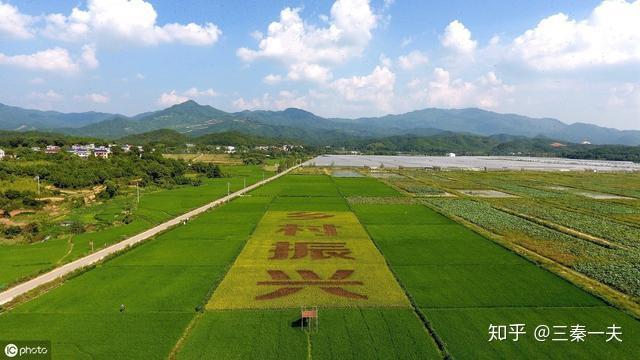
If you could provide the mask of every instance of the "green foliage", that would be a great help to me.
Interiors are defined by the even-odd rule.
[[[56,157],[52,157],[45,163],[36,163],[0,162],[0,170],[17,176],[39,176],[43,180],[47,181],[60,188],[67,188],[78,189],[103,184],[107,181],[126,181],[136,178],[142,178],[144,183],[154,183],[160,185],[170,185],[176,183],[176,179],[182,176],[187,169],[186,163],[181,161],[163,158],[160,154],[146,152],[140,156],[137,152],[133,151],[129,153],[112,156],[108,159],[100,159],[92,157],[85,159],[70,155],[60,154]]]
[[[19,132],[17,131],[8,131],[0,130],[0,147],[5,148],[28,148],[36,146],[42,148],[46,147],[47,145],[66,146],[78,143],[101,143],[99,139],[87,137],[80,137],[55,133],[36,131]],[[29,149],[25,149],[25,152],[33,152]]]
[[[101,199],[110,199],[118,195],[119,191],[119,187],[115,182],[108,180],[104,182],[105,188],[100,194]]]
[[[188,137],[174,130],[166,129],[161,129],[144,133],[129,135],[118,139],[118,143],[122,144],[145,145],[163,144],[169,146],[175,146],[184,144],[188,142]]]
[[[243,153],[240,155],[242,160],[244,164],[253,165],[260,165],[264,163],[267,158],[265,154],[257,152],[246,152],[248,153]]]
[[[205,175],[208,178],[219,178],[223,176],[222,172],[219,166],[215,164],[211,163],[197,162],[193,162],[195,163],[190,163],[191,170],[197,173]]]

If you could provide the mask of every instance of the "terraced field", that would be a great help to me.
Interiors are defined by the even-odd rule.
[[[429,208],[379,180],[368,177],[332,177],[324,175],[288,175],[193,220],[65,282],[58,287],[30,301],[0,313],[0,339],[52,339],[54,359],[160,359],[165,358],[188,359],[302,359],[441,359],[448,356],[458,359],[531,358],[567,359],[635,359],[640,351],[640,322],[570,283]],[[300,327],[300,306],[319,306],[318,331],[303,331]],[[591,332],[583,341],[570,341],[571,327],[579,325]],[[535,340],[535,328],[547,325],[551,332],[545,341]],[[490,326],[504,327],[504,340],[491,339]],[[621,328],[620,340],[608,340],[613,325]],[[523,333],[515,334],[513,324],[524,324]]]

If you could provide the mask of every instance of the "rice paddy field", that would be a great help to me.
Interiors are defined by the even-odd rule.
[[[70,238],[53,238],[34,244],[0,244],[0,291],[20,279],[28,278],[62,263],[71,261],[89,253],[92,248],[96,250],[141,232],[160,223],[227,194],[227,184],[229,183],[232,192],[241,189],[245,184],[250,185],[271,174],[256,166],[229,166],[222,168],[230,177],[214,179],[205,179],[203,184],[197,187],[185,186],[142,193],[139,204],[130,205],[131,199],[118,199],[113,203],[101,205],[99,210],[89,213],[92,217],[113,217],[120,213],[125,206],[133,206],[133,219],[131,223],[76,235]]]
[[[594,260],[614,262],[607,256],[617,253],[634,271],[632,262],[615,249],[632,254],[635,246],[627,228],[636,227],[637,200],[595,199],[580,201],[579,191],[605,192],[602,184],[571,186],[570,174],[542,179],[520,173],[489,177],[483,173],[432,173],[410,170],[393,172],[394,176],[369,177],[342,172],[336,177],[320,173],[286,175],[244,196],[198,217],[97,266],[32,299],[0,312],[0,339],[51,339],[53,359],[430,359],[636,359],[640,351],[640,321],[554,273],[504,247],[469,224],[491,230],[532,249],[553,255],[579,271],[581,266],[599,264]],[[615,223],[618,235],[608,239],[608,229],[597,233],[583,216],[562,222],[562,228],[552,226],[569,211]],[[612,176],[607,178],[612,193],[634,198],[633,177],[618,181]],[[472,197],[456,190],[489,189],[518,196],[511,198]],[[609,281],[619,290],[634,288],[633,278],[618,267],[610,267],[609,274],[621,273],[620,280]],[[533,210],[522,215],[542,220],[537,222],[513,215],[527,211],[526,201],[538,202],[558,212]],[[300,318],[300,307],[318,309],[318,323],[305,324]],[[492,210],[521,219],[524,227],[515,226],[520,222],[495,221]],[[481,204],[474,218],[465,213],[469,208],[458,204]],[[160,204],[186,202],[169,196],[155,206],[170,212]],[[585,235],[601,238],[615,245],[607,247]],[[569,187],[576,190],[549,190],[548,186]],[[455,196],[427,196],[446,192]],[[579,229],[573,234],[564,228]]]

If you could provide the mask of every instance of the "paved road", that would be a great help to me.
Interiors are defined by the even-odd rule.
[[[7,303],[17,297],[45,284],[55,280],[81,268],[91,265],[110,255],[123,250],[130,246],[150,238],[168,229],[181,223],[186,219],[193,217],[265,184],[282,176],[298,167],[299,165],[266,179],[258,182],[241,190],[207,204],[129,238],[93,253],[84,257],[63,265],[37,277],[8,289],[0,293],[0,305]]]

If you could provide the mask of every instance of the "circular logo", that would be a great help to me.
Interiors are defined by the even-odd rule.
[[[4,349],[4,352],[7,357],[11,358],[15,357],[18,353],[18,347],[14,344],[7,344]]]

